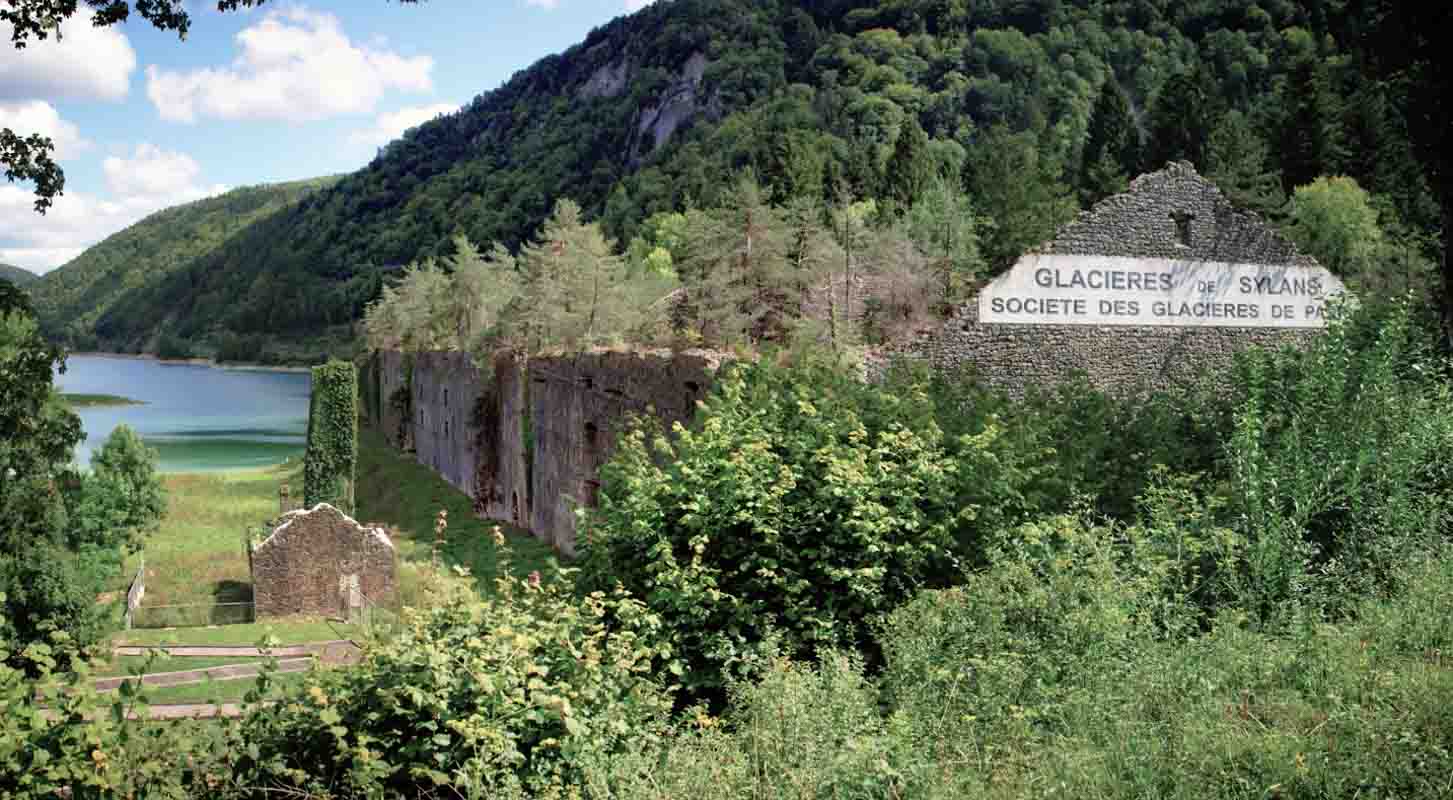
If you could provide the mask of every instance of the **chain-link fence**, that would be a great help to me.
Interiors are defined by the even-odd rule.
[[[372,601],[360,592],[358,595],[362,601],[350,615],[350,622],[361,625],[369,638],[389,638],[401,629],[402,619],[396,610]]]
[[[131,628],[198,627],[250,623],[254,621],[254,605],[250,602],[231,602],[227,603],[209,603],[139,606],[129,613]]]

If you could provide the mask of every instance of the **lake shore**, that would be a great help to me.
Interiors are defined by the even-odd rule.
[[[146,405],[145,401],[109,394],[61,393],[60,397],[63,402],[74,408],[89,408],[115,406]]]
[[[301,366],[288,366],[225,362],[219,362],[207,358],[163,359],[153,354],[130,354],[94,351],[76,351],[66,354],[70,356],[149,361],[167,365],[180,365],[205,366],[223,370],[269,372],[310,373],[312,368]]]

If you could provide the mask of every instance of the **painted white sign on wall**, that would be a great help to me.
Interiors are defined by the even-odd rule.
[[[1344,291],[1343,283],[1324,268],[1243,264],[1185,260],[1047,254],[1024,256],[1011,270],[985,286],[978,295],[980,323],[1227,327],[1317,328],[1325,326],[1326,299]]]

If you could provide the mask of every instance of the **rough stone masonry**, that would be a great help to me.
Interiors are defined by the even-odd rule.
[[[1052,241],[1025,256],[1009,272],[986,285],[936,331],[889,350],[879,357],[926,360],[939,369],[971,367],[985,383],[1017,395],[1032,385],[1053,385],[1081,373],[1096,387],[1120,394],[1162,389],[1189,382],[1229,364],[1235,352],[1251,346],[1299,345],[1324,325],[1325,300],[1343,290],[1340,282],[1254,213],[1236,209],[1187,162],[1177,162],[1133,180],[1127,192],[1105,199],[1060,230]]]
[[[258,619],[299,614],[349,619],[367,604],[392,607],[397,595],[395,548],[382,528],[363,526],[331,505],[322,502],[309,510],[292,511],[282,516],[268,539],[252,546],[249,553],[254,591],[255,614]]]

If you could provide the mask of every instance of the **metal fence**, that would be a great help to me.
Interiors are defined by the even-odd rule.
[[[361,625],[369,638],[389,638],[401,630],[402,620],[395,610],[374,602],[360,592],[356,595],[361,599],[361,603],[351,610],[349,622]]]
[[[129,628],[203,627],[217,625],[243,624],[255,621],[254,604],[250,602],[230,602],[226,603],[210,603],[140,606],[129,612]]]

